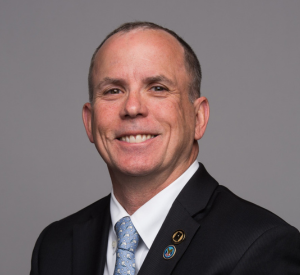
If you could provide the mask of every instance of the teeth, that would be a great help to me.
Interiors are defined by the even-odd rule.
[[[142,135],[141,138],[141,142],[146,141],[147,137],[146,135]]]
[[[137,135],[135,139],[135,142],[138,143],[142,142],[142,138],[141,135]]]
[[[132,135],[128,136],[124,136],[119,139],[122,141],[124,141],[130,143],[140,143],[152,138],[154,138],[154,135],[143,135],[139,134],[135,136]]]
[[[130,141],[128,142],[132,143],[135,143],[135,137],[131,135],[130,137]]]

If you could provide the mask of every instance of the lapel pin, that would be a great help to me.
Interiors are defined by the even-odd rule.
[[[172,236],[172,240],[173,244],[175,244],[176,245],[181,243],[185,238],[185,234],[183,230],[177,230]]]
[[[163,258],[167,260],[172,258],[175,254],[176,253],[176,249],[174,245],[170,245],[166,247],[163,253]]]

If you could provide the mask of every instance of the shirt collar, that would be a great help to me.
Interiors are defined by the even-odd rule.
[[[120,204],[115,197],[113,191],[112,191],[110,203],[110,210],[113,230],[115,234],[115,224],[122,218],[126,216],[130,216],[130,218],[140,236],[149,250],[166,217],[173,203],[178,195],[189,180],[197,170],[199,166],[198,162],[196,160],[183,174],[172,183],[152,198],[138,209],[131,217]]]

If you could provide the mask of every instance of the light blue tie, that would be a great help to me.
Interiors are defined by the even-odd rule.
[[[116,255],[116,264],[115,268],[114,275],[135,275],[135,252],[139,242],[139,236],[134,226],[131,221],[130,217],[127,216],[121,219],[116,223],[115,228],[118,240],[118,243]]]

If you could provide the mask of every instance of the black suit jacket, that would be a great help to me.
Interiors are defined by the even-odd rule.
[[[224,187],[219,185],[206,171],[201,163],[200,167],[181,192],[173,204],[140,270],[139,275],[161,274],[166,275],[172,274],[176,275],[197,274],[209,275],[224,274],[253,274],[300,274],[300,234],[297,230],[272,213],[238,197]],[[108,237],[109,227],[111,221],[109,207],[111,196],[107,196],[82,210],[64,219],[49,225],[40,235],[35,246],[32,259],[31,275],[102,275],[104,270]],[[176,255],[171,259],[167,260],[163,259],[163,252],[166,247],[171,244],[171,236],[178,229],[184,230],[186,237],[184,241],[176,246]]]

